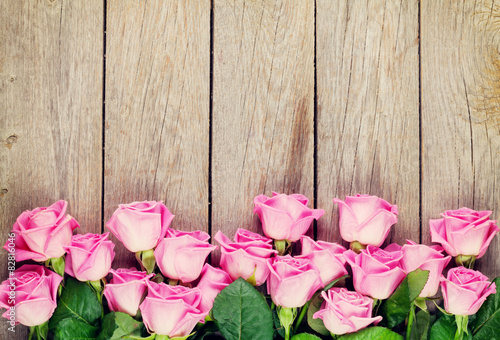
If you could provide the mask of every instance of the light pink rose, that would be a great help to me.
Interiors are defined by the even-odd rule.
[[[366,327],[372,323],[377,324],[382,320],[382,316],[372,317],[373,300],[356,292],[349,291],[345,288],[334,288],[321,293],[324,300],[320,310],[313,315],[313,319],[321,318],[325,326],[332,334],[340,335],[355,332]]]
[[[15,234],[15,258],[18,262],[30,259],[41,262],[51,258],[58,258],[65,254],[64,246],[70,243],[74,229],[79,227],[78,223],[72,216],[65,215],[68,202],[61,200],[48,207],[40,207],[31,211],[27,210],[18,217],[13,227],[13,231]],[[8,240],[3,249],[7,249]]]
[[[267,283],[267,290],[276,306],[277,305],[288,308],[301,307],[309,300],[318,289],[323,287],[320,277],[319,271],[310,260],[306,259],[294,258],[289,255],[284,256],[279,256],[275,257],[273,263],[269,264],[270,274]]]
[[[155,259],[161,272],[167,277],[171,279],[179,280],[185,283],[191,282],[197,279],[200,274],[205,261],[208,255],[218,247],[208,244],[210,237],[207,233],[200,231],[188,232],[180,231],[172,229],[168,229],[167,233],[167,237],[161,240],[154,252]]]
[[[419,296],[422,297],[430,297],[436,295],[439,287],[440,280],[443,270],[452,258],[449,256],[444,257],[441,247],[430,247],[425,245],[417,244],[415,242],[408,240],[408,244],[403,245],[402,249],[403,255],[402,261],[401,261],[403,270],[408,273],[418,268],[429,271],[428,279],[426,284]]]
[[[338,244],[321,241],[315,241],[307,236],[302,236],[301,239],[302,248],[301,255],[296,258],[308,258],[319,270],[322,283],[325,286],[331,282],[347,274],[347,271],[345,267],[346,260],[343,254],[346,250],[344,247]]]
[[[203,268],[201,273],[201,277],[197,286],[202,292],[202,298],[200,304],[200,310],[206,311],[212,309],[213,304],[216,297],[223,289],[233,282],[231,278],[226,272],[221,269],[213,267],[206,263]]]
[[[497,222],[489,219],[492,211],[476,211],[465,207],[458,210],[449,210],[440,215],[444,218],[429,220],[432,242],[440,243],[447,253],[455,257],[459,255],[473,255],[479,258],[483,256],[492,239],[498,233],[499,229],[495,224]]]
[[[182,286],[171,286],[164,283],[156,283],[151,281],[147,281],[148,287],[148,293],[146,297],[139,307],[142,315],[143,321],[149,332],[163,335],[167,335],[171,338],[180,337],[185,337],[189,335],[198,322],[203,322],[209,310],[202,310],[200,305],[202,297],[202,291],[198,288],[189,288]]]
[[[390,296],[405,277],[405,273],[401,266],[401,261],[403,254],[401,250],[389,251],[383,250],[374,246],[369,245],[366,249],[361,250],[361,252],[357,254],[351,250],[346,251],[344,255],[347,261],[351,266],[353,274],[353,282],[355,290],[361,294],[370,296],[377,299],[386,299]]]
[[[238,229],[235,236],[235,243],[228,239],[220,230],[213,238],[221,244],[221,257],[220,264],[221,268],[227,272],[234,281],[241,276],[246,280],[254,275],[257,287],[265,282],[269,274],[268,262],[271,262],[271,257],[278,252],[273,250],[271,244],[272,240],[255,233],[242,229]]]
[[[63,278],[59,275],[41,265],[24,265],[14,271],[14,276],[2,282],[0,286],[0,307],[8,310],[2,316],[10,321],[12,310],[15,316],[15,322],[31,327],[43,324],[50,319],[53,314],[56,307],[57,293],[58,287]]]
[[[386,201],[376,196],[364,195],[357,194],[356,196],[346,196],[345,202],[335,198],[333,202],[339,204],[339,227],[341,236],[345,241],[350,242],[358,241],[362,244],[380,247],[388,235],[391,226],[397,222],[398,209],[396,205],[392,205]]]
[[[132,252],[144,251],[152,249],[156,247],[159,241],[165,237],[167,230],[174,216],[163,203],[162,201],[146,201],[142,202],[135,202],[128,204],[120,204],[118,209],[114,212],[111,218],[105,226],[123,243],[126,248]]]
[[[69,245],[64,248],[67,250],[65,272],[69,275],[81,281],[96,281],[106,276],[111,268],[111,265],[115,255],[114,248],[115,246],[112,241],[108,240],[109,232],[102,234],[93,234],[91,233],[74,235]]]
[[[489,282],[487,277],[478,271],[461,267],[456,267],[449,270],[446,279],[443,275],[441,278],[441,288],[443,296],[445,309],[448,313],[459,315],[472,315],[476,313],[490,294],[496,294],[496,284]]]
[[[273,192],[273,198],[262,195],[255,197],[254,202],[255,206],[254,213],[257,213],[261,221],[264,234],[268,237],[277,240],[282,240],[295,241],[299,240],[302,235],[306,233],[314,219],[318,219],[324,214],[324,210],[320,209],[311,209],[307,207],[308,200],[305,196],[298,194],[286,195]]]
[[[138,271],[134,268],[128,269],[121,268],[116,271],[112,269],[109,271],[113,274],[113,278],[105,285],[103,293],[106,298],[110,310],[117,312],[122,312],[134,316],[136,315],[142,298],[147,288],[147,281],[155,274],[147,274],[146,272]]]

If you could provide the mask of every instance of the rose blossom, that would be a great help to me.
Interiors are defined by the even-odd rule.
[[[389,251],[383,250],[374,246],[369,245],[366,249],[361,250],[360,254],[357,254],[351,250],[346,251],[344,255],[347,261],[351,266],[353,274],[353,282],[355,290],[361,294],[370,296],[377,299],[385,299],[389,297],[405,277],[405,273],[400,264],[403,254],[401,250]]]
[[[270,257],[278,252],[273,250],[271,244],[272,240],[255,233],[242,229],[238,229],[235,236],[235,242],[231,242],[220,230],[213,238],[221,244],[221,254],[220,265],[222,269],[228,273],[233,280],[241,277],[246,280],[254,276],[256,285],[259,286],[265,282],[269,274],[269,268],[267,263],[271,261]]]
[[[270,274],[267,283],[267,290],[276,306],[277,305],[288,308],[301,307],[309,300],[318,289],[323,287],[317,267],[308,259],[294,258],[289,255],[284,256],[279,256],[275,257],[273,263],[268,265],[270,269]]]
[[[200,305],[202,297],[202,291],[198,288],[189,288],[182,286],[171,286],[164,283],[156,283],[151,281],[147,281],[148,289],[148,293],[146,297],[139,307],[142,315],[143,321],[148,330],[157,334],[163,335],[167,335],[171,338],[180,337],[185,337],[189,335],[198,322],[203,322],[206,315],[208,315],[209,310],[203,310]]]
[[[339,205],[339,227],[341,236],[345,241],[350,242],[357,241],[364,245],[371,245],[380,247],[388,235],[391,226],[397,222],[398,209],[396,205],[392,205],[386,201],[376,196],[364,195],[358,194],[355,196],[346,196],[345,202],[336,198],[333,201]]]
[[[445,310],[449,313],[457,315],[472,315],[476,313],[489,295],[496,293],[496,284],[488,281],[488,278],[478,271],[461,267],[456,267],[449,270],[446,279],[443,275],[441,278],[441,286],[444,302]]]
[[[167,237],[161,240],[154,252],[155,259],[161,272],[170,279],[179,280],[186,283],[196,280],[199,276],[207,256],[218,247],[208,244],[210,237],[207,233],[201,231],[187,232],[170,229],[167,232]]]
[[[13,277],[2,282],[0,286],[0,307],[8,310],[2,316],[7,319],[10,319],[9,311],[15,307],[15,314],[16,322],[30,327],[40,325],[44,323],[50,319],[57,305],[56,303],[58,287],[63,278],[59,275],[41,265],[25,265],[15,270]],[[15,291],[15,299],[13,294]],[[16,304],[12,304],[13,300]]]
[[[152,249],[157,246],[158,242],[164,238],[168,228],[174,216],[163,203],[162,201],[146,201],[142,202],[135,202],[128,204],[120,204],[118,209],[114,212],[111,218],[105,226],[123,243],[126,248],[132,252],[144,251]]]
[[[347,274],[347,271],[345,267],[346,260],[343,254],[346,250],[343,246],[335,243],[330,243],[322,241],[315,241],[309,237],[305,236],[301,237],[302,250],[301,255],[297,258],[307,258],[319,269],[321,280],[324,286],[336,279],[337,279]]]
[[[324,214],[324,210],[320,209],[311,209],[307,207],[308,200],[305,196],[298,194],[286,195],[273,192],[273,198],[262,195],[255,197],[254,202],[255,206],[254,213],[257,213],[261,221],[264,234],[268,237],[277,240],[297,241],[309,228],[313,219],[318,219]]]
[[[197,286],[202,292],[202,296],[200,304],[200,309],[205,311],[212,309],[215,297],[226,287],[233,282],[230,276],[224,271],[218,268],[214,268],[208,264],[205,264],[202,270],[201,274],[201,278]]]
[[[81,235],[74,235],[69,245],[64,248],[67,250],[65,272],[80,281],[95,281],[99,280],[108,274],[115,255],[113,242],[108,240],[109,232],[102,234],[95,234],[89,233]]]
[[[439,287],[440,278],[444,269],[452,258],[449,256],[444,257],[440,248],[441,247],[430,247],[425,245],[417,244],[415,242],[408,240],[408,244],[403,245],[401,249],[403,253],[403,257],[401,262],[403,270],[408,273],[418,268],[429,271],[428,281],[419,295],[421,297],[430,297],[436,295]]]
[[[313,315],[314,319],[321,318],[325,326],[332,334],[340,335],[355,332],[366,327],[372,323],[376,324],[382,320],[382,316],[372,317],[373,300],[356,292],[349,291],[345,288],[338,288],[334,287],[327,292],[322,292],[321,294],[325,301],[323,303],[320,310]]]
[[[41,262],[51,258],[58,258],[65,254],[64,246],[69,244],[74,229],[79,227],[78,223],[72,216],[65,215],[68,202],[61,200],[48,207],[40,207],[31,211],[27,210],[18,217],[13,227],[13,231],[16,235],[15,240],[15,247],[16,251],[15,256],[16,261],[22,261],[30,259]],[[7,246],[8,240],[4,247],[8,250]]]
[[[495,225],[496,221],[490,220],[491,211],[476,211],[465,207],[457,210],[448,210],[441,214],[442,219],[434,219],[429,221],[432,242],[436,242],[441,244],[447,253],[455,257],[459,255],[473,255],[479,258],[483,256],[486,251],[488,246],[493,238],[498,232],[499,228]]]
[[[143,295],[147,288],[147,282],[154,274],[148,274],[142,271],[138,271],[134,268],[128,269],[121,268],[116,270],[111,269],[110,272],[114,275],[110,282],[105,285],[103,293],[107,300],[110,310],[120,312],[126,313],[132,316],[136,315]]]

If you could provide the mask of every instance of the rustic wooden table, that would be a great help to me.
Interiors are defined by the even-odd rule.
[[[402,243],[407,239],[430,244],[428,221],[446,210],[465,206],[479,210],[494,210],[493,217],[500,218],[500,6],[492,1],[378,0],[371,1],[325,0],[193,0],[166,1],[72,0],[1,0],[0,9],[0,229],[5,239],[19,213],[63,199],[69,201],[69,212],[81,223],[81,232],[101,232],[118,204],[139,200],[163,200],[176,216],[171,227],[188,230],[202,229],[214,235],[219,228],[231,237],[238,227],[260,230],[257,217],[252,213],[254,196],[273,192],[302,193],[327,212],[310,234],[327,241],[340,241],[333,198],[360,193],[377,195],[399,206],[399,221],[390,234],[390,241]],[[500,275],[500,242],[498,236],[477,268],[491,277]],[[134,256],[117,242],[115,267],[132,265]],[[6,259],[0,262],[2,279],[7,276]],[[7,325],[1,322],[0,334],[5,334]]]

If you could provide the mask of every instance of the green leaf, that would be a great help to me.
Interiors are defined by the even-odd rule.
[[[500,321],[500,277],[498,277],[492,281],[496,284],[497,289],[496,293],[489,296],[476,314],[476,318],[471,327],[473,331],[474,339],[494,339],[499,337]]]
[[[60,322],[66,319],[75,319],[88,326],[97,326],[97,322],[102,313],[102,306],[98,301],[95,293],[86,283],[78,281],[70,277],[66,282],[61,295],[58,301],[58,305],[54,313],[49,322],[49,328],[54,331]],[[87,329],[91,329],[93,327],[87,327]]]
[[[221,333],[227,340],[238,339],[273,339],[273,322],[272,313],[263,296],[250,284],[243,279],[240,278],[222,290],[214,300],[213,311],[214,320],[217,324]]]
[[[91,325],[84,321],[78,319],[72,318],[67,318],[62,320],[58,323],[56,328],[54,332],[54,340],[81,339],[97,339],[99,332],[99,328]]]
[[[350,277],[349,275],[345,275],[341,277],[337,279],[336,279],[328,284],[323,288],[323,291],[327,291],[331,288],[338,282],[342,280],[346,281],[345,280]]]
[[[382,327],[369,327],[354,333],[344,335],[338,338],[338,340],[402,340],[403,338],[402,336],[386,328]]]
[[[119,312],[111,312],[103,318],[101,334],[99,335],[99,339],[118,340],[116,339],[128,338],[124,336],[135,336],[140,338],[144,329],[143,323],[135,320],[129,315],[125,313]]]
[[[325,336],[330,335],[329,331],[324,325],[322,319],[314,319],[313,316],[321,307],[324,300],[320,294],[316,294],[312,299],[307,312],[307,321],[310,327],[315,331],[320,334]]]
[[[302,333],[295,335],[290,339],[293,340],[320,340],[322,339],[317,336],[312,334],[306,333]]]
[[[429,336],[430,320],[430,314],[424,310],[420,310],[416,315],[413,323],[409,339],[412,340],[427,340]]]
[[[453,339],[457,330],[455,322],[455,317],[453,316],[443,315],[432,325],[430,335],[430,340],[446,340]]]
[[[418,296],[424,287],[428,279],[429,271],[425,271],[420,269],[417,269],[409,273],[397,288],[393,294],[383,303],[380,309],[380,313],[383,317],[381,324],[390,328],[392,328],[404,321],[410,310],[412,303]]]

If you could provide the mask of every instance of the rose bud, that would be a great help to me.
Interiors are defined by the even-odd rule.
[[[198,278],[200,274],[205,261],[209,254],[218,247],[208,244],[210,237],[207,233],[201,231],[187,232],[170,229],[167,232],[167,237],[161,240],[154,252],[155,259],[162,274],[171,279],[182,281],[184,283],[192,282]]]
[[[70,243],[74,229],[79,227],[78,223],[72,216],[65,215],[68,202],[61,200],[48,207],[43,207],[37,208],[31,211],[25,211],[18,217],[13,227],[13,231],[16,235],[15,240],[15,258],[17,262],[31,259],[35,261],[42,262],[52,258],[58,258],[65,254],[64,246]],[[8,250],[7,246],[8,240],[4,248]]]
[[[161,201],[145,201],[143,202],[135,202],[128,204],[120,204],[119,207],[113,214],[106,226],[124,245],[129,250],[134,253],[149,250],[155,248],[159,242],[165,237],[168,228],[174,216]]]
[[[230,276],[224,271],[218,268],[215,268],[206,263],[203,268],[201,273],[201,277],[197,286],[201,290],[202,294],[200,305],[200,310],[206,311],[212,309],[215,297],[226,287],[233,282]]]
[[[364,245],[372,245],[378,247],[382,245],[388,234],[391,226],[397,222],[397,217],[398,211],[396,205],[392,205],[386,201],[376,196],[364,195],[357,194],[356,196],[346,196],[345,202],[335,198],[333,202],[339,204],[339,228],[342,239],[348,242],[358,242]]]
[[[111,265],[115,255],[114,248],[115,246],[112,241],[108,240],[109,232],[102,234],[93,234],[91,233],[74,235],[69,245],[65,247],[67,252],[65,272],[69,275],[81,281],[96,281],[101,279],[106,276],[111,268]]]
[[[63,278],[59,275],[41,265],[24,265],[14,271],[14,276],[2,282],[0,286],[0,307],[8,310],[2,316],[8,320],[12,316],[8,312],[14,308],[16,322],[31,327],[41,325],[51,318],[57,305],[56,303],[58,287]]]
[[[346,288],[337,288],[333,287],[327,292],[322,292],[321,294],[325,301],[323,303],[320,310],[312,316],[316,319],[322,319],[325,326],[332,334],[340,335],[348,333],[352,333],[364,328],[373,323],[376,325],[382,320],[381,316],[372,317],[373,300],[372,299],[357,292],[348,291]]]

